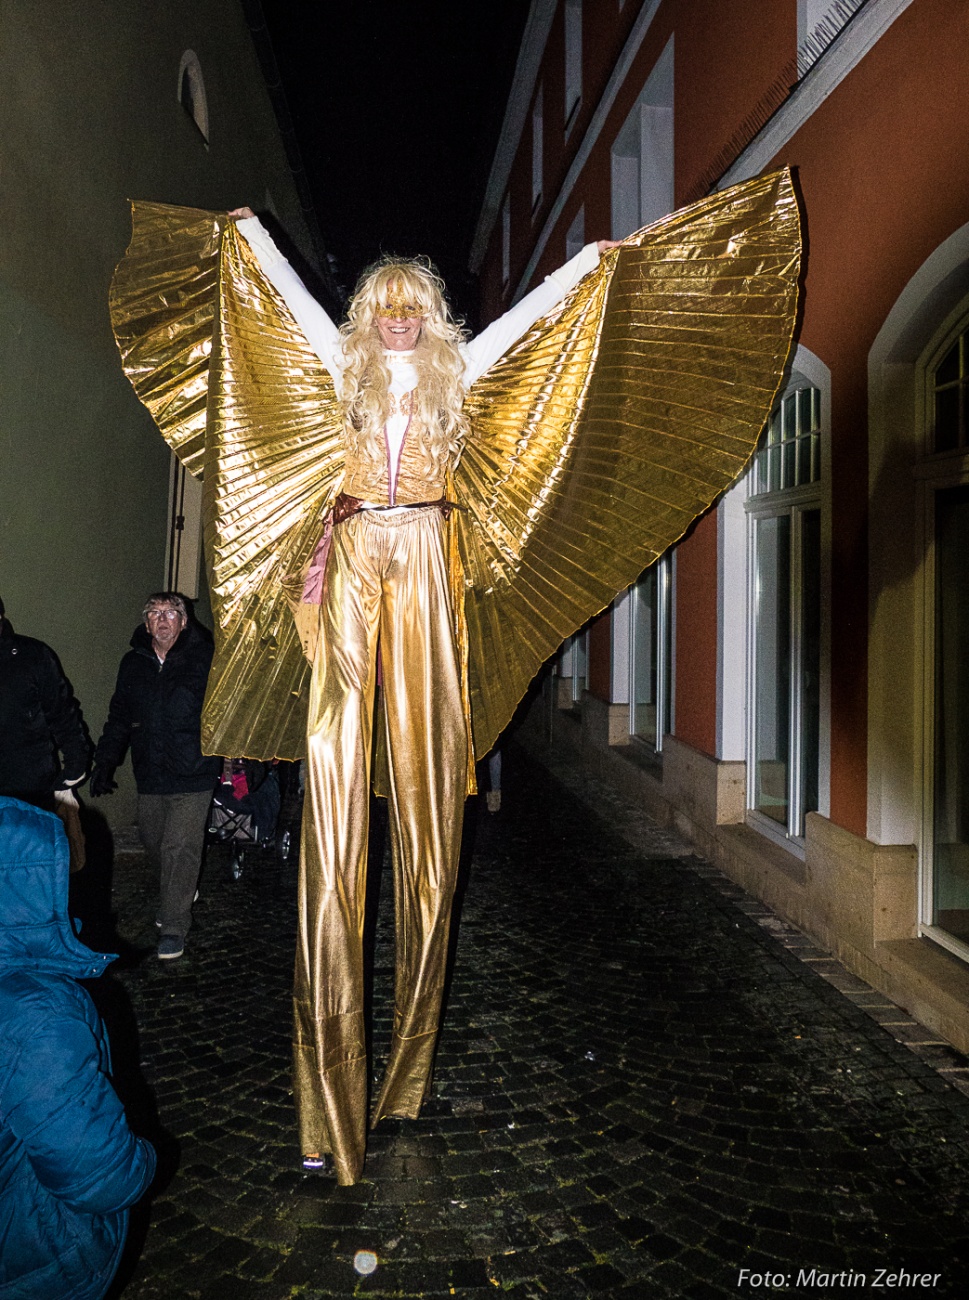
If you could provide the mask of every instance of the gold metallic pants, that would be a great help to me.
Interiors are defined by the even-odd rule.
[[[379,644],[390,785],[389,820],[395,883],[396,935],[395,1017],[390,1055],[373,1117],[417,1117],[429,1087],[439,1021],[450,918],[461,838],[468,744],[453,630],[442,517],[438,509],[420,509],[397,515],[365,511],[336,526],[328,559],[318,647],[313,669],[307,740],[307,801],[304,814],[300,874],[300,915],[294,991],[294,1081],[302,1152],[332,1152],[338,1182],[349,1185],[361,1177],[366,1141],[368,1083],[363,1006],[363,936],[376,658]]]

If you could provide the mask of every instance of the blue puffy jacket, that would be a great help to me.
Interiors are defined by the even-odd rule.
[[[0,1072],[0,1297],[7,1300],[96,1300],[105,1294],[119,1263],[127,1229],[128,1208],[142,1196],[154,1175],[155,1155],[152,1147],[132,1134],[108,1077],[110,1065],[106,1035],[92,1000],[76,979],[100,976],[113,957],[91,952],[76,938],[67,915],[69,849],[59,818],[15,799],[0,797]]]

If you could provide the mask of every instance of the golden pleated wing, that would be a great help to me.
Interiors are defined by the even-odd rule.
[[[471,702],[476,753],[485,754],[509,720],[535,672],[562,642],[638,578],[740,474],[750,458],[782,381],[795,323],[801,227],[790,175],[784,170],[732,187],[662,219],[603,256],[600,266],[474,385],[466,406],[473,428],[456,474],[459,546],[464,571]]]
[[[133,239],[112,285],[112,316],[126,372],[174,450],[195,473],[203,472],[206,558],[217,645],[203,712],[202,741],[204,752],[264,759],[300,757],[304,751],[309,670],[287,599],[322,533],[322,520],[343,476],[342,418],[331,378],[234,226],[221,215],[153,204],[133,205]],[[202,231],[210,232],[213,245],[201,242]]]
[[[204,457],[209,365],[215,319],[221,238],[225,214],[147,202],[132,204],[132,240],[115,272],[110,291],[111,318],[125,373],[172,448],[189,471],[200,476]]]
[[[208,752],[259,758],[295,758],[304,754],[309,673],[286,592],[298,594],[303,570],[321,536],[325,516],[342,480],[344,460],[341,411],[331,378],[233,224],[224,234],[221,271],[220,324],[205,465],[205,537],[211,596],[216,618],[216,650],[203,713],[203,748]]]

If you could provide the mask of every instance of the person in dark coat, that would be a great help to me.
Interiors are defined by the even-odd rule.
[[[160,592],[149,597],[144,610],[144,625],[134,630],[130,650],[122,660],[107,719],[96,750],[90,790],[94,798],[117,789],[113,778],[129,747],[138,793],[138,821],[142,844],[160,880],[158,957],[165,960],[181,956],[191,924],[191,910],[197,887],[206,822],[215,784],[221,769],[221,759],[203,755],[200,742],[201,712],[213,650],[211,636],[189,618],[185,601],[178,593]]]
[[[54,651],[42,641],[15,633],[0,599],[0,794],[14,797],[54,811],[54,792],[78,785],[86,776],[93,748],[76,699]]]
[[[106,1035],[91,997],[76,981],[98,977],[115,957],[90,951],[76,938],[67,915],[69,850],[62,824],[55,815],[18,800],[0,796],[0,1084],[0,1295],[6,1300],[96,1300],[104,1296],[117,1269],[127,1232],[129,1208],[143,1196],[154,1176],[156,1160],[153,1148],[129,1130],[121,1103],[109,1082],[110,1060]]]

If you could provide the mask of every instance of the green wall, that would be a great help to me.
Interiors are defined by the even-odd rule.
[[[128,0],[0,0],[0,325],[0,591],[15,629],[51,643],[62,659],[95,740],[103,724],[118,665],[148,592],[164,586],[170,454],[123,375],[108,321],[107,298],[111,275],[130,238],[129,198],[142,198],[219,210],[246,204],[263,210],[269,196],[284,226],[310,262],[315,259],[245,20],[236,0],[180,0],[133,4]],[[179,65],[186,48],[197,54],[205,82],[210,131],[208,148],[177,98]],[[120,793],[98,804],[115,824],[132,819],[133,787],[127,763]],[[208,605],[202,597],[197,608],[205,621]]]

